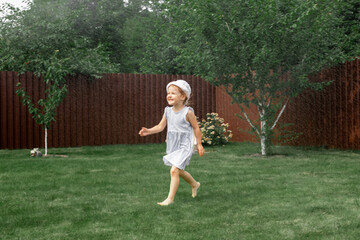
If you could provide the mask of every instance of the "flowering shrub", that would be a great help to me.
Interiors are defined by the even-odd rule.
[[[198,123],[202,134],[202,144],[207,145],[223,145],[229,142],[232,136],[232,131],[228,130],[229,125],[228,123],[224,123],[224,119],[219,117],[217,113],[207,113],[206,115],[206,119],[204,119],[200,122]]]

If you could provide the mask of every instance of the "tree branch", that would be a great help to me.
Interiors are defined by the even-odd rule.
[[[251,128],[253,128],[260,137],[260,132],[258,128],[254,125],[241,105],[241,104],[236,98],[232,96],[233,95],[229,93],[231,92],[225,87],[225,91],[231,96],[234,102],[236,102],[242,112],[249,124],[250,124]]]
[[[287,105],[287,102],[288,104],[290,98],[288,98],[286,102],[283,106],[277,117],[277,118],[274,123],[272,127],[270,128],[273,129],[274,129],[276,125],[284,111]]]
[[[253,124],[244,110],[241,108],[243,110],[241,110],[243,113],[245,117],[250,125],[256,132],[260,137],[260,132],[259,131],[256,127],[254,124],[253,126]]]

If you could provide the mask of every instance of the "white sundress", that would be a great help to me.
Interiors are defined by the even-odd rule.
[[[192,107],[184,107],[180,112],[174,112],[171,107],[166,107],[164,111],[165,116],[167,121],[166,154],[163,158],[164,164],[168,166],[174,166],[180,169],[184,170],[187,165],[189,165],[190,160],[194,151],[194,136],[193,129],[190,123],[186,120],[186,116],[189,110],[193,111]]]

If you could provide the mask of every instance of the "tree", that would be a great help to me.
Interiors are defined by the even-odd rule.
[[[0,23],[0,71],[15,71],[21,74],[25,72],[33,72],[37,76],[43,79],[46,85],[45,98],[40,100],[36,103],[32,103],[29,94],[18,83],[18,88],[17,94],[22,97],[22,102],[28,106],[28,110],[37,123],[45,127],[45,156],[47,153],[47,129],[49,129],[52,121],[55,121],[56,108],[62,101],[66,95],[67,90],[66,81],[66,76],[70,75],[81,74],[87,75],[90,77],[99,77],[101,73],[117,71],[118,66],[110,62],[109,54],[101,43],[95,45],[90,39],[80,35],[75,31],[74,25],[76,22],[78,11],[70,10],[69,6],[66,1],[41,1],[37,0],[30,4],[28,10],[20,11],[17,9],[12,9],[13,13],[2,19]]]
[[[65,0],[69,6],[70,10],[77,14],[72,27],[74,31],[77,34],[90,40],[91,42],[91,47],[95,47],[98,45],[103,45],[109,55],[111,62],[118,65],[118,72],[127,72],[131,71],[128,66],[126,44],[123,32],[124,25],[128,17],[124,4],[124,1],[120,0],[106,0],[108,1],[100,0]]]
[[[152,8],[154,13],[152,21],[153,26],[150,31],[146,34],[144,54],[140,64],[141,68],[140,68],[143,73],[160,74],[191,74],[188,69],[186,69],[179,59],[180,55],[180,47],[182,43],[178,38],[178,34],[173,26],[171,22],[172,18],[167,15],[167,5],[160,1],[153,4]],[[175,5],[179,3],[171,3]]]
[[[118,64],[119,68],[119,72],[126,73],[136,73],[140,72],[140,64],[145,51],[145,43],[147,34],[153,30],[153,22],[156,11],[154,1],[144,0],[130,0],[126,1],[112,0],[85,0],[66,0],[70,3],[70,8],[78,12],[76,19],[75,30],[80,35],[92,40],[93,45],[103,44],[109,53],[111,62]]]
[[[344,44],[344,49],[347,54],[353,57],[360,57],[360,2],[356,0],[344,0],[342,6],[342,10],[340,11],[340,15],[343,16],[343,21],[341,24],[342,27],[345,28],[345,33],[347,37],[347,40],[345,46]]]
[[[37,102],[38,107],[32,102],[30,97],[28,93],[22,88],[20,82],[16,85],[20,88],[16,92],[18,96],[22,97],[22,103],[28,107],[29,112],[33,117],[38,125],[44,126],[45,132],[45,151],[44,155],[47,156],[47,131],[50,127],[52,122],[55,121],[56,110],[65,97],[67,92],[66,80],[65,76],[69,74],[66,69],[62,69],[62,60],[56,57],[58,51],[55,51],[53,56],[48,60],[43,63],[47,73],[43,76],[46,87],[45,93],[47,98],[41,99]]]
[[[127,59],[126,57],[127,67],[127,72],[137,73],[141,72],[141,63],[144,56],[145,50],[145,44],[148,39],[148,35],[154,30],[154,26],[156,11],[153,4],[151,1],[145,0],[129,0],[127,5],[125,9],[126,15],[126,20],[124,26],[122,30],[122,34],[124,38],[124,43]]]
[[[223,86],[234,102],[240,106],[243,116],[260,139],[262,155],[266,156],[271,153],[272,134],[289,101],[307,88],[319,90],[327,83],[315,83],[309,81],[308,76],[317,72],[324,68],[344,61],[343,49],[344,35],[338,10],[341,1],[325,1],[319,0],[311,1],[295,0],[281,1],[277,0],[231,1],[201,0],[167,0],[164,4],[163,16],[170,22],[168,39],[173,39],[169,46],[177,45],[177,62],[186,68],[187,73],[193,73],[202,77],[217,86]],[[256,106],[259,116],[255,121],[247,116],[247,107]]]

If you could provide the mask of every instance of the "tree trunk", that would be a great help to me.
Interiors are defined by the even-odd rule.
[[[47,127],[45,127],[45,151],[44,156],[47,156]]]
[[[262,156],[266,156],[267,155],[266,152],[266,138],[265,136],[261,136],[260,138],[261,148],[261,154]]]
[[[267,156],[271,154],[271,136],[268,134],[265,133],[260,136],[261,150],[261,155],[263,156]]]
[[[271,154],[271,135],[269,129],[267,129],[267,125],[266,121],[261,121],[261,133],[259,137],[260,137],[261,149],[261,155],[263,156],[267,156]]]
[[[261,152],[262,156],[269,156],[267,155],[271,154],[271,134],[272,128],[269,128],[267,120],[269,116],[265,115],[269,113],[264,109],[266,108],[258,108],[259,113],[260,117],[260,134],[259,134],[261,146]]]
[[[242,107],[240,103],[233,97],[233,98],[240,108],[245,117],[246,121],[247,120],[251,127],[256,133],[260,139],[261,149],[261,155],[263,156],[267,156],[271,154],[272,152],[272,144],[273,130],[276,126],[286,107],[288,102],[289,102],[289,97],[285,102],[285,103],[282,107],[276,118],[272,124],[272,127],[267,120],[270,118],[265,114],[269,114],[266,110],[266,109],[262,103],[258,103],[257,107],[260,118],[260,127],[256,126],[249,117],[248,115]],[[269,107],[269,103],[268,105],[265,107]],[[230,94],[229,92],[226,93]]]

